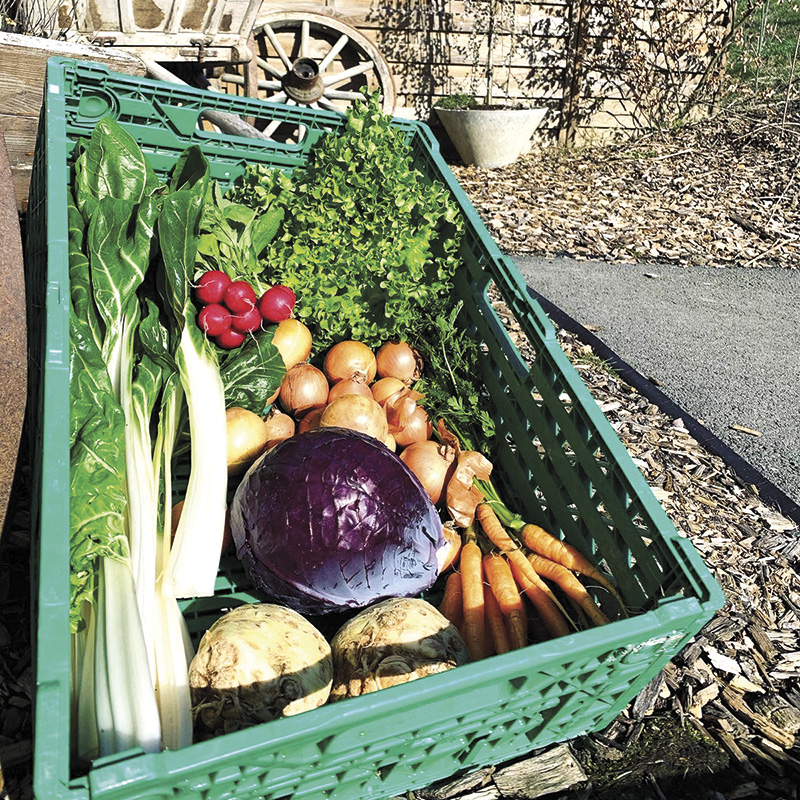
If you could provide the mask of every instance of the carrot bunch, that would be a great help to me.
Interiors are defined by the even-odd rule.
[[[617,590],[589,560],[575,548],[537,526],[509,520],[510,512],[493,499],[487,499],[477,505],[474,523],[464,530],[460,551],[446,582],[440,610],[461,632],[473,661],[526,646],[529,640],[529,622],[539,630],[536,638],[556,638],[583,627],[603,625],[610,622],[576,574],[592,580],[609,591],[625,609]],[[493,506],[498,508],[515,535],[510,534]],[[558,589],[570,608],[568,612],[550,584]]]

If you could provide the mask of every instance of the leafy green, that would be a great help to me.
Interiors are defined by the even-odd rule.
[[[224,387],[226,403],[227,407],[241,407],[261,415],[266,409],[266,401],[280,385],[286,370],[281,355],[272,343],[275,325],[251,337],[239,348],[230,352],[221,365],[220,372]]]
[[[424,405],[432,419],[443,419],[450,430],[456,433],[468,449],[479,450],[488,455],[494,431],[491,401],[482,385],[478,360],[479,348],[477,343],[457,320],[463,304],[459,302],[447,313],[420,320],[413,332],[412,340],[425,363],[423,375],[414,387],[425,396]]]
[[[344,133],[322,137],[305,167],[296,169],[289,180],[282,172],[251,164],[228,195],[234,201],[252,205],[265,202],[272,208],[284,208],[285,214],[279,235],[268,245],[260,262],[266,281],[287,284],[299,299],[294,314],[312,330],[316,349],[321,350],[342,339],[357,339],[374,348],[389,339],[404,337],[418,318],[444,308],[452,290],[451,278],[459,263],[457,252],[464,225],[459,210],[445,186],[430,180],[413,166],[412,154],[403,132],[391,126],[391,118],[382,112],[377,94],[372,94],[348,113]]]
[[[284,210],[279,207],[268,208],[264,205],[253,207],[224,198],[218,183],[213,181],[208,188],[197,246],[197,271],[217,270],[225,272],[234,280],[243,279],[251,283],[260,297],[267,288],[257,259],[277,233],[284,216]]]

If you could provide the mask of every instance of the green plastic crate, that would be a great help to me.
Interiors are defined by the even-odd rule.
[[[609,569],[634,616],[417,681],[196,744],[179,751],[150,754],[132,751],[97,762],[88,774],[73,774],[70,764],[70,639],[68,629],[69,463],[67,190],[73,145],[109,112],[135,137],[155,168],[165,175],[187,144],[198,143],[211,163],[213,177],[228,183],[251,161],[289,168],[303,163],[321,134],[341,130],[342,116],[303,108],[276,106],[113,73],[96,64],[54,59],[48,63],[42,123],[36,151],[28,214],[27,272],[29,280],[32,387],[30,402],[33,451],[36,608],[34,787],[37,798],[152,799],[383,798],[605,727],[724,603],[725,599],[691,544],[678,534],[559,345],[549,319],[530,297],[516,266],[501,253],[441,157],[426,125],[397,120],[412,146],[417,168],[448,185],[469,223],[455,293],[464,302],[465,324],[485,345],[482,376],[493,401],[502,448],[495,461],[495,475],[514,506],[528,518],[561,535]],[[304,126],[305,137],[300,145],[240,138],[199,129],[199,112],[209,108]],[[235,558],[221,567],[216,596],[183,604],[190,629],[198,636],[225,606],[255,599]],[[487,296],[492,285],[500,292],[536,352],[532,368],[522,359]]]

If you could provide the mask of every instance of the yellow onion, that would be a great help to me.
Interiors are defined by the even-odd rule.
[[[325,405],[310,411],[304,415],[297,425],[296,432],[300,434],[319,427],[321,417],[325,409]]]
[[[276,408],[273,408],[265,419],[265,424],[267,431],[267,440],[265,449],[269,449],[281,441],[294,435],[296,426],[295,422],[291,416],[282,412]]]
[[[378,378],[394,377],[409,385],[419,378],[423,364],[418,352],[404,341],[391,341],[383,344],[376,353],[376,364]]]
[[[374,437],[383,442],[388,434],[388,425],[384,411],[374,399],[360,395],[344,395],[328,405],[322,415],[320,421],[320,427],[340,427],[358,431]]]
[[[423,407],[417,406],[414,412],[406,418],[402,428],[396,430],[392,430],[396,443],[399,448],[404,448],[414,443],[418,443],[430,439],[433,429],[427,413]]]
[[[456,468],[456,449],[440,444],[433,440],[426,440],[408,445],[400,454],[400,458],[419,480],[434,504],[439,504],[443,498],[445,489]]]
[[[287,371],[281,384],[279,395],[279,401],[286,412],[298,418],[310,410],[326,405],[329,389],[328,381],[322,371],[308,363],[301,363],[292,367]]]
[[[388,399],[398,392],[405,389],[406,385],[398,379],[393,377],[385,377],[374,382],[371,387],[371,391],[374,398],[382,407]]]
[[[376,371],[376,358],[372,350],[364,343],[352,340],[346,340],[333,345],[326,354],[323,365],[323,371],[330,382],[334,384],[340,380],[357,377],[363,378],[367,383],[371,383],[375,377]]]
[[[372,391],[363,377],[356,377],[352,378],[346,378],[336,382],[331,386],[328,398],[329,403],[347,394],[356,394],[371,398],[373,397]]]
[[[287,370],[299,363],[306,361],[309,357],[312,345],[312,337],[310,331],[306,325],[296,318],[290,318],[280,322],[275,329],[272,342],[278,350],[283,360]]]
[[[260,416],[246,409],[238,407],[231,407],[226,412],[227,440],[227,466],[229,475],[237,475],[243,473],[265,449],[267,440],[267,432],[264,421]]]

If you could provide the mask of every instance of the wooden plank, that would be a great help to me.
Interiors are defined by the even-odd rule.
[[[0,312],[4,322],[0,330],[0,430],[0,535],[3,528],[15,473],[27,393],[27,338],[25,292],[21,235],[11,182],[11,173],[3,137],[0,132],[0,240],[4,244],[0,250],[0,280],[4,289],[0,294]]]
[[[4,65],[0,75],[0,107],[6,115],[38,116],[42,100],[42,93],[46,62],[49,57],[56,56],[95,61],[105,64],[111,69],[130,74],[145,75],[146,71],[140,60],[126,53],[107,48],[102,48],[0,32],[0,62]]]
[[[15,168],[31,164],[35,145],[38,122],[38,116],[18,116],[0,113],[0,131],[4,133],[10,167]]]

